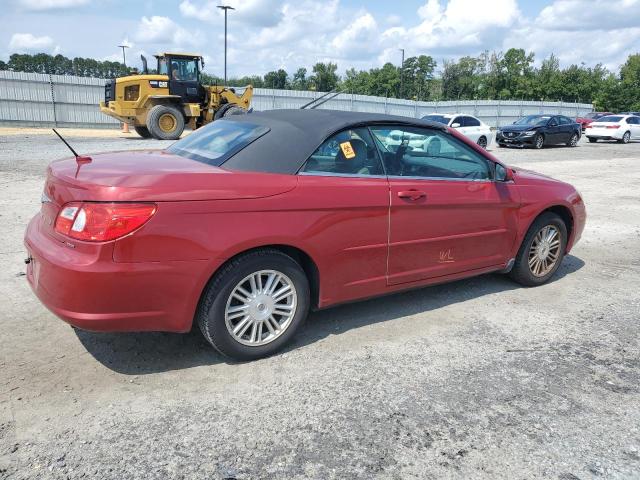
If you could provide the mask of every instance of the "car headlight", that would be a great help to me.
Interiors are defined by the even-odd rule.
[[[537,131],[533,130],[528,131],[524,132],[524,135],[533,135],[537,133]]]

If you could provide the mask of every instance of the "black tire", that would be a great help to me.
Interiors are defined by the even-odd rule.
[[[152,136],[157,139],[164,140],[173,140],[178,139],[184,130],[185,124],[185,120],[183,114],[176,107],[169,105],[157,105],[152,107],[147,116],[147,127]]]
[[[134,126],[134,128],[136,132],[140,137],[145,138],[151,138],[152,136],[147,127],[143,126]]]
[[[595,143],[599,140],[597,138],[591,137],[587,137],[589,142],[591,143]]]
[[[309,311],[310,297],[309,282],[302,268],[293,258],[277,250],[271,249],[264,249],[251,252],[233,259],[217,272],[204,290],[196,315],[196,320],[205,338],[224,356],[241,361],[253,360],[274,354],[288,343],[305,320]],[[275,270],[284,274],[292,281],[297,293],[297,304],[295,314],[283,333],[267,344],[258,346],[250,346],[242,344],[233,337],[227,328],[225,320],[225,312],[229,298],[237,284],[250,275],[261,270]]]
[[[628,131],[624,133],[622,139],[620,140],[618,140],[618,142],[624,144],[628,144],[630,140],[630,132]]]
[[[505,146],[505,144],[501,143],[498,142],[497,144],[498,148],[504,148]]]
[[[542,149],[544,146],[544,136],[541,134],[537,134],[534,139],[533,146],[534,149]]]
[[[545,283],[552,277],[559,267],[563,259],[567,242],[567,229],[565,224],[561,217],[551,212],[547,212],[540,215],[533,223],[527,232],[516,257],[514,265],[509,274],[512,279],[523,286],[537,286]],[[548,225],[556,226],[560,234],[560,247],[557,260],[550,271],[543,276],[537,276],[533,274],[529,265],[529,253],[536,234]]]
[[[569,147],[576,147],[578,143],[579,139],[579,135],[577,133],[573,133],[569,140],[566,144]]]
[[[247,113],[247,110],[241,107],[236,104],[227,104],[219,108],[214,115],[214,121],[228,116],[235,115],[243,115]]]
[[[487,139],[485,136],[482,136],[478,139],[477,144],[484,149],[486,149],[488,144]]]

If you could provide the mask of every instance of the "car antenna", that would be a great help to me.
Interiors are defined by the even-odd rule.
[[[55,131],[54,132],[60,139],[69,149],[73,154],[75,157],[77,162],[80,163],[86,163],[91,161],[91,158],[87,156],[82,156],[77,153],[70,145],[61,135],[55,128],[51,130]]]
[[[334,98],[341,93],[343,92],[336,89],[332,89],[332,90],[315,99],[314,99],[300,107],[300,109],[305,109],[308,107],[330,95],[332,94],[334,95],[318,104],[311,107],[312,109]]]

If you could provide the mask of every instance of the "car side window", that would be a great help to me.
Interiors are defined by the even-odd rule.
[[[552,117],[547,125],[553,127],[558,125],[558,122],[557,117]]]
[[[464,121],[464,117],[460,116],[456,117],[455,117],[451,123],[451,127],[452,126],[455,124],[459,124],[459,127],[463,127],[465,126]],[[458,128],[457,126],[456,128]]]
[[[464,126],[469,127],[476,127],[480,126],[480,122],[476,118],[467,116],[468,117],[464,117],[465,121],[465,122]]]
[[[376,146],[367,128],[356,128],[342,131],[333,135],[323,142],[307,160],[299,172],[307,174],[327,174],[339,176],[343,175],[370,176],[384,175],[384,170]]]
[[[487,180],[492,178],[491,162],[470,147],[447,133],[441,131],[407,126],[372,126],[370,129],[382,155],[385,169],[389,176],[417,177],[432,179]]]
[[[566,117],[560,116],[562,117],[558,117],[561,125],[567,125],[572,123],[570,119]]]
[[[636,124],[635,117],[630,117],[626,119],[626,123],[629,124]]]

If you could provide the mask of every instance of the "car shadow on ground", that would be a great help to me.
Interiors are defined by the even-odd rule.
[[[291,345],[284,350],[290,351],[316,342],[328,336],[341,334],[356,328],[442,308],[464,301],[499,292],[522,288],[504,275],[490,274],[444,284],[418,289],[336,307],[311,313],[305,326],[296,336]],[[98,361],[111,370],[126,375],[141,375],[189,368],[220,363],[232,363],[216,352],[206,341],[196,327],[188,334],[158,333],[97,333],[75,330],[77,337],[89,353]],[[569,254],[551,281],[555,282],[585,266],[583,260]]]

